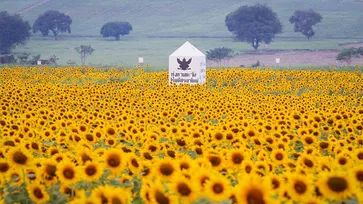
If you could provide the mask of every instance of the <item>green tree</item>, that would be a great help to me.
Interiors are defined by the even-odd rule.
[[[360,58],[358,57],[363,56],[363,47],[357,48],[352,47],[352,48],[342,50],[336,57],[336,60],[343,62],[346,62],[347,64],[351,64],[352,57],[353,58]]]
[[[223,47],[219,47],[221,48],[217,48],[207,51],[207,59],[213,61],[217,62],[220,67],[221,65],[223,60],[228,59],[232,57],[233,57],[233,53],[234,53],[232,49]]]
[[[72,20],[70,16],[63,14],[65,13],[61,13],[58,11],[50,10],[39,16],[33,25],[33,32],[35,33],[39,31],[41,32],[43,36],[48,36],[50,31],[52,32],[56,39],[60,32],[66,32],[71,33],[71,29],[70,25],[72,24]]]
[[[82,65],[84,65],[87,57],[92,54],[95,50],[89,45],[88,46],[86,45],[82,45],[78,47],[75,47],[75,50],[80,54],[81,60]]]
[[[28,22],[23,20],[20,15],[11,15],[7,12],[5,11],[1,11],[0,14],[0,54],[9,54],[13,48],[14,48],[18,45],[24,45],[29,38],[30,36],[30,32],[31,28]]]
[[[104,24],[101,29],[100,33],[104,38],[109,37],[115,37],[116,41],[120,39],[120,35],[127,35],[132,31],[132,27],[130,23],[128,22],[111,22]]]
[[[294,24],[294,30],[295,32],[299,32],[306,36],[308,40],[309,39],[315,35],[315,31],[313,30],[313,26],[321,22],[323,18],[320,14],[312,10],[298,10],[294,12],[294,13],[290,18],[289,20],[291,24]]]
[[[252,6],[243,6],[239,8],[235,11],[227,15],[225,21],[228,30],[234,34],[237,40],[244,42],[250,43],[253,48],[257,50],[261,42],[265,42],[267,44],[271,43],[276,34],[282,33],[282,25],[276,13],[270,8],[265,5],[257,4]]]

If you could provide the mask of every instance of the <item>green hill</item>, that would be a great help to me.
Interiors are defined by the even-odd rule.
[[[32,24],[38,16],[48,10],[58,10],[71,16],[73,20],[72,29],[72,35],[79,35],[92,36],[99,35],[100,28],[105,23],[111,21],[128,21],[132,24],[134,29],[131,34],[135,36],[160,36],[187,37],[196,36],[219,37],[227,37],[232,35],[226,29],[224,21],[226,15],[240,6],[253,4],[257,2],[261,3],[265,3],[272,7],[278,14],[284,25],[284,33],[279,36],[291,38],[299,37],[303,38],[302,34],[294,33],[288,19],[296,9],[307,9],[311,8],[321,13],[324,19],[322,23],[317,26],[316,38],[338,38],[363,39],[363,1],[353,0],[263,0],[255,1],[247,0],[243,1],[239,0],[186,0],[182,1],[178,0],[124,0],[120,1],[116,0],[47,0],[0,0],[0,10],[6,10],[12,13],[20,12],[22,16]]]

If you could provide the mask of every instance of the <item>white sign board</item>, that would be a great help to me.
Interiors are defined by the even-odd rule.
[[[280,62],[280,58],[276,58],[276,63],[279,64]]]
[[[41,65],[42,64],[40,60],[38,60],[37,63],[37,65]]]
[[[169,56],[169,83],[184,84],[182,83],[193,84],[202,84],[206,82],[206,56],[189,42],[185,42],[182,46]]]
[[[144,58],[140,57],[139,56],[138,61],[140,64],[143,63],[144,63]]]

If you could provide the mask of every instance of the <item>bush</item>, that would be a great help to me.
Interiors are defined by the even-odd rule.
[[[207,59],[213,61],[217,62],[220,67],[221,65],[223,60],[229,59],[234,56],[233,55],[234,51],[232,49],[223,47],[219,47],[221,48],[217,48],[207,51]]]

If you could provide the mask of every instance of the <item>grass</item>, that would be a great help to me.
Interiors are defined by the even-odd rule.
[[[86,62],[95,66],[132,66],[138,64],[138,57],[144,57],[145,64],[164,67],[168,65],[168,56],[186,41],[189,41],[204,53],[209,50],[218,47],[228,47],[232,49],[237,53],[241,53],[253,51],[252,47],[247,43],[236,42],[231,38],[154,38],[126,36],[119,41],[107,40],[97,37],[69,37],[62,40],[55,40],[52,38],[35,37],[31,38],[27,44],[14,50],[15,55],[21,52],[28,52],[33,55],[40,54],[42,59],[48,58],[52,55],[56,55],[59,58],[58,63],[65,66],[67,61],[71,60],[80,65],[80,58],[73,48],[82,44],[90,45],[96,50],[93,54],[87,58]],[[300,49],[304,50],[308,49],[312,50],[319,49],[341,49],[340,44],[352,42],[352,39],[314,39],[309,41],[304,39],[297,40],[277,38],[269,47],[269,49],[278,50],[291,50]]]
[[[352,38],[363,39],[363,13],[360,11],[363,6],[363,1],[351,0],[276,0],[272,1],[264,0],[248,0],[244,1],[230,0],[226,1],[214,0],[186,0],[181,2],[176,0],[137,0],[139,1],[127,0],[120,1],[114,0],[106,0],[102,1],[96,0],[64,0],[60,1],[54,0],[48,2],[23,13],[21,15],[32,24],[38,16],[48,10],[58,10],[71,16],[73,20],[72,29],[72,35],[76,35],[99,36],[100,29],[104,23],[111,21],[128,21],[132,24],[134,29],[131,35],[138,36],[177,36],[181,37],[202,36],[207,36],[211,37],[222,36],[227,37],[232,35],[226,29],[224,21],[227,14],[235,10],[242,5],[249,5],[257,3],[265,3],[276,11],[284,26],[284,32],[280,37],[299,37],[303,35],[293,32],[293,26],[287,21],[296,9],[313,9],[322,14],[324,20],[316,28],[317,38]],[[10,12],[14,13],[42,1],[39,0],[0,0],[0,7]]]

